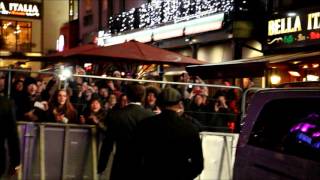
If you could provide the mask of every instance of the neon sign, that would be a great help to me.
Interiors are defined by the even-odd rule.
[[[294,17],[291,17],[279,19],[274,20],[270,20],[268,25],[269,29],[268,34],[270,36],[281,34],[289,33],[294,32],[298,32],[302,30],[301,25],[300,17],[298,16]]]
[[[314,44],[318,40],[320,39],[320,11],[314,11],[307,10],[303,11],[298,11],[294,13],[290,13],[286,12],[281,18],[281,14],[276,16],[279,18],[274,18],[268,21],[268,34],[267,45],[270,49],[270,47],[277,47],[281,48],[285,47],[304,46],[310,43]]]
[[[11,2],[4,1],[0,1],[0,15],[16,16],[25,17],[33,17],[40,18],[40,4],[38,3],[33,3],[29,2],[27,3],[15,2],[9,1]]]

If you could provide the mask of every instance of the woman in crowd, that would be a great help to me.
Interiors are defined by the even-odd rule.
[[[52,97],[49,104],[49,121],[53,122],[68,123],[78,123],[77,120],[77,112],[76,110],[70,102],[69,97],[69,95],[65,89],[60,89],[59,91],[58,89]]]
[[[88,124],[95,125],[97,126],[99,130],[104,131],[106,130],[106,125],[105,127],[104,121],[106,117],[107,114],[98,98],[93,98],[90,102],[88,108],[87,107],[83,114],[84,115],[80,115],[80,122],[83,124]]]
[[[128,98],[126,94],[125,95],[124,93],[120,95],[119,100],[115,106],[114,109],[122,109],[127,106],[129,102],[128,103]]]
[[[157,104],[157,98],[159,94],[159,90],[155,87],[154,86],[150,86],[146,88],[146,93],[145,104],[145,108],[148,109],[152,110],[155,114],[160,114],[161,112],[161,111]]]
[[[107,102],[109,94],[109,91],[107,87],[100,87],[98,91],[98,97],[99,97],[102,104],[103,105]]]
[[[110,94],[108,98],[108,100],[104,106],[107,111],[113,109],[113,108],[117,103],[117,96],[114,94]]]

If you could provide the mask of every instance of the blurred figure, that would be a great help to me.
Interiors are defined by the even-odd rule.
[[[117,98],[120,97],[121,93],[122,94],[119,88],[117,87],[116,86],[112,80],[107,80],[107,86],[110,91],[110,93],[115,94]]]
[[[138,159],[139,175],[138,179],[149,180],[162,180],[166,179],[183,180],[191,180],[198,176],[203,169],[203,158],[201,142],[198,131],[191,122],[183,118],[183,106],[181,94],[174,88],[165,88],[158,97],[161,102],[162,111],[161,114],[143,120],[139,125],[137,129],[136,143]]]
[[[231,112],[230,111],[227,104],[226,99],[226,98],[223,94],[219,94],[217,95],[216,96],[216,100],[214,106],[214,112],[225,113]]]
[[[189,91],[190,87],[187,85],[177,85],[177,88],[181,94],[182,94],[183,98],[188,98],[190,95],[190,89]],[[187,72],[182,73],[179,77],[179,80],[177,81],[185,83],[189,83],[191,82],[190,77]]]
[[[207,123],[206,114],[206,106],[204,104],[204,100],[205,102],[204,96],[200,94],[195,94],[192,99],[190,104],[188,108],[188,114],[199,121],[201,124],[206,125]]]
[[[0,96],[0,110],[1,108],[0,115],[1,122],[0,131],[0,143],[1,141],[0,150],[0,178],[1,180],[1,176],[5,173],[6,166],[8,166],[8,170],[9,175],[11,175],[11,176],[16,174],[19,168],[20,160],[20,147],[18,135],[17,131],[15,115],[14,108],[13,104],[7,99],[4,97]],[[9,157],[7,154],[5,147],[5,141],[7,144]],[[10,163],[8,165],[5,163],[8,162]],[[10,161],[7,161],[7,157],[8,159]]]
[[[5,78],[4,77],[0,77],[0,96],[4,96],[5,94]]]
[[[136,164],[134,142],[133,142],[135,134],[136,127],[139,122],[144,119],[153,115],[152,111],[145,110],[142,104],[145,94],[145,90],[144,86],[137,83],[132,84],[128,85],[128,95],[129,104],[125,108],[118,110],[114,110],[110,113],[108,113],[106,120],[107,131],[101,148],[98,166],[98,172],[99,174],[103,172],[107,166],[108,159],[115,144],[115,154],[112,166],[111,176],[110,179],[113,180],[124,180],[135,179],[136,171]]]
[[[117,109],[121,109],[125,108],[128,104],[128,98],[126,94],[121,94],[119,98],[119,103],[118,101],[114,108]]]
[[[108,88],[104,87],[100,87],[98,91],[98,95],[101,100],[102,104],[104,105],[107,101],[109,95],[109,91]]]
[[[41,95],[37,94],[37,92],[38,88],[36,84],[36,80],[30,77],[29,77],[25,79],[24,84],[24,89],[20,98],[15,99],[15,103],[17,108],[17,114],[18,120],[27,121],[42,121],[44,120],[46,115],[45,111],[49,110],[48,109],[48,105],[47,101],[42,101]]]
[[[161,113],[161,111],[157,104],[157,98],[159,94],[159,90],[156,87],[150,86],[146,88],[146,93],[145,104],[145,108],[148,109],[152,110],[155,114],[157,114]]]
[[[213,112],[214,113],[209,113],[209,115],[207,118],[210,123],[210,125],[220,128],[221,131],[229,131],[225,128],[228,128],[232,120],[233,122],[235,117],[234,115],[229,108],[227,104],[225,95],[221,93],[217,93],[214,98],[213,103],[210,103],[211,112]]]
[[[11,94],[11,98],[15,101],[21,98],[21,95],[22,97],[24,87],[22,86],[24,86],[24,82],[23,81],[18,79],[18,80],[15,81],[12,86]]]
[[[113,109],[113,108],[117,103],[117,96],[114,94],[110,94],[107,101],[104,106],[104,108],[108,111],[112,109]]]
[[[78,123],[77,118],[77,112],[76,110],[70,102],[69,97],[66,90],[62,89],[59,90],[58,89],[52,97],[49,103],[49,113],[48,111],[49,117],[49,121],[53,122],[66,123]]]

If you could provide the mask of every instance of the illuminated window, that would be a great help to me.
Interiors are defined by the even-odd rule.
[[[0,20],[0,33],[2,40],[1,40],[3,44],[1,48],[2,49],[11,51],[16,52],[14,51],[25,52],[30,52],[32,47],[31,48],[32,42],[32,23],[30,22],[13,21],[9,20]]]

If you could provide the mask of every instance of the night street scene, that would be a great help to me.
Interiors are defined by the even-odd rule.
[[[289,179],[304,180],[320,180],[320,0],[314,0],[17,0],[0,0],[0,122],[0,179],[9,180],[220,180],[285,180]]]

